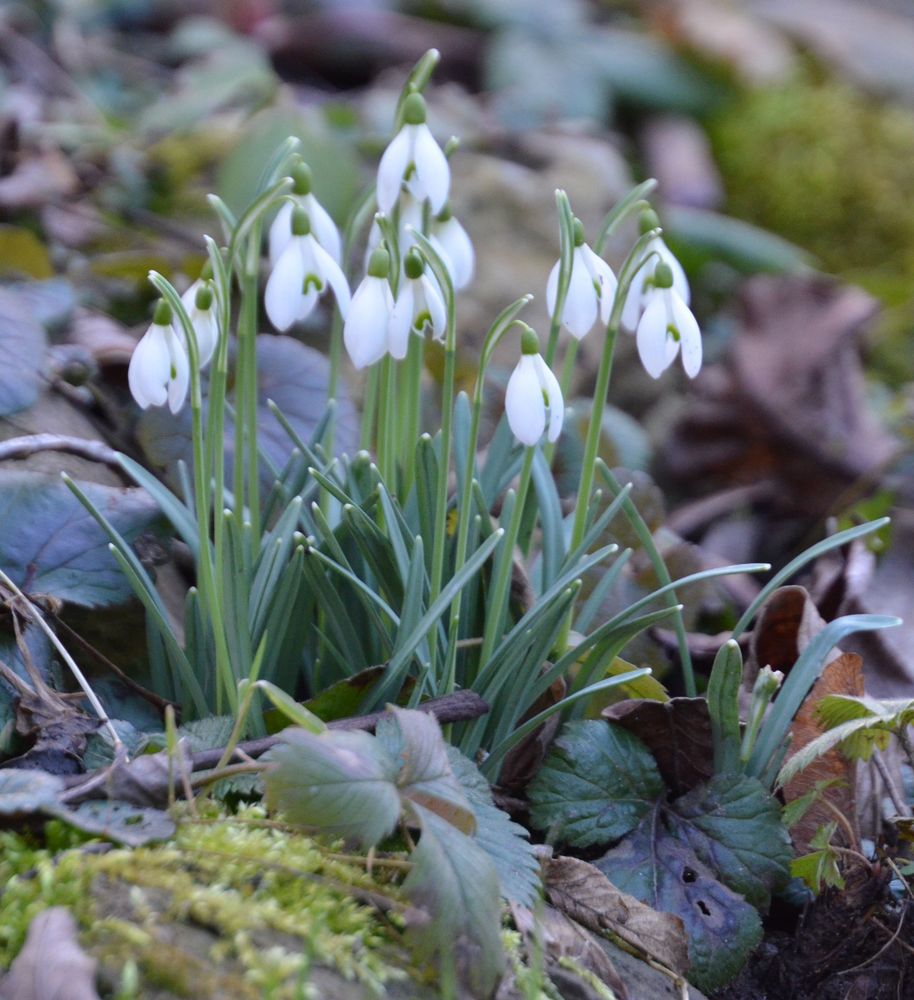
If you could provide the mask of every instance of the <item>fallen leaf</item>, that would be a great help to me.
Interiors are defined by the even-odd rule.
[[[652,754],[664,781],[676,796],[683,794],[713,775],[713,752],[710,720],[706,699],[678,697],[665,702],[642,699],[622,701],[603,710],[602,717],[622,726],[645,744]]]
[[[789,803],[813,790],[819,782],[831,782],[804,815],[790,830],[795,851],[801,855],[810,852],[810,843],[818,828],[835,819],[834,809],[838,810],[847,820],[854,832],[855,839],[859,840],[856,804],[855,765],[835,747],[818,758],[783,787],[784,800]],[[791,757],[825,731],[816,715],[816,706],[824,696],[834,694],[863,696],[864,688],[861,658],[854,653],[843,653],[827,665],[807,696],[795,717],[790,730]],[[838,843],[852,847],[843,825],[839,824],[836,833]]]
[[[689,970],[688,943],[682,920],[673,914],[660,912],[618,889],[599,869],[584,861],[571,857],[560,856],[549,861],[545,867],[546,892],[551,902],[571,919],[600,934],[608,931],[678,975],[683,975]]]
[[[39,913],[31,922],[25,944],[13,963],[9,973],[0,983],[0,1000],[100,1000],[94,984],[96,961],[85,954],[78,943],[76,923],[69,911],[62,907],[52,907]]]

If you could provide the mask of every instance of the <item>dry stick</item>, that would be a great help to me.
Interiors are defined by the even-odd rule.
[[[434,715],[440,723],[471,721],[489,711],[489,705],[474,691],[461,690],[424,702],[417,709]],[[113,778],[112,767],[107,767],[88,775],[75,775],[64,779],[67,789],[63,797],[69,803],[78,802],[90,797],[97,797],[99,791]],[[327,727],[332,730],[373,730],[379,721],[387,716],[388,712],[375,712],[367,715],[331,721]],[[254,759],[258,758],[282,741],[281,734],[240,742],[235,751]],[[191,772],[212,769],[218,765],[224,753],[224,748],[216,748],[191,754],[188,763]],[[167,771],[161,775],[144,779],[143,791],[149,799],[165,799],[168,792]],[[154,760],[162,755],[164,751],[157,754],[138,757],[138,764],[149,770]],[[236,765],[249,769],[251,764]],[[126,773],[130,773],[129,764]]]
[[[46,635],[69,668],[93,709],[111,738],[116,758],[125,753],[124,745],[108,717],[106,712],[80,669],[53,631],[47,624],[41,614],[14,582],[0,569],[0,581],[18,597],[38,626]]]
[[[876,960],[893,944],[900,934],[908,909],[906,906],[902,911],[896,930],[891,935],[884,945],[877,950],[874,954],[861,963],[855,966],[836,973],[837,976],[842,976],[859,971]],[[875,923],[882,929],[888,931],[877,918],[873,918]]]
[[[100,441],[57,434],[43,433],[8,439],[0,443],[0,461],[12,459],[22,459],[44,451],[55,451],[69,453],[108,465],[122,472],[122,468],[118,460],[116,451]]]
[[[909,817],[911,812],[898,789],[878,748],[873,755],[873,762],[884,784],[886,790],[899,816]]]

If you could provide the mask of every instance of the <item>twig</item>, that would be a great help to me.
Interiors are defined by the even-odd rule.
[[[908,908],[904,906],[896,929],[882,947],[881,947],[872,955],[863,962],[855,966],[836,973],[840,977],[861,970],[879,958],[895,941],[900,934]],[[889,930],[881,922],[874,918],[874,922],[883,930]]]
[[[57,434],[43,433],[8,439],[0,443],[0,461],[12,459],[22,459],[44,451],[55,451],[69,453],[122,470],[121,466],[117,459],[117,452],[102,442],[94,440]]]
[[[912,813],[900,793],[878,748],[873,755],[873,762],[881,778],[898,816],[909,817]]]

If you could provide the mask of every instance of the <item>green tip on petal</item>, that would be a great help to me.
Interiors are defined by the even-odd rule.
[[[673,274],[671,269],[667,263],[661,261],[655,268],[653,280],[655,287],[659,289],[667,289],[673,287]]]
[[[642,235],[652,230],[660,228],[660,221],[656,212],[652,209],[647,209],[641,213],[639,220],[639,230]]]
[[[406,125],[420,125],[426,123],[427,115],[426,103],[421,94],[414,92],[409,95],[406,99],[403,106],[403,120]]]
[[[574,217],[573,232],[574,246],[579,247],[583,245],[585,241],[585,237],[583,224],[579,218]]]
[[[293,182],[293,194],[300,196],[304,196],[310,194],[312,190],[313,179],[310,167],[305,162],[300,162],[294,166],[290,172]]]
[[[404,262],[404,269],[406,276],[410,279],[415,280],[422,276],[425,270],[425,264],[423,258],[414,248],[409,251]]]
[[[367,271],[368,275],[377,278],[387,278],[389,274],[390,264],[390,254],[384,246],[380,246],[372,252],[369,261]]]
[[[171,324],[173,319],[173,315],[171,307],[165,300],[159,300],[155,308],[153,319],[154,324],[162,326],[167,326]]]
[[[435,221],[442,224],[450,220],[453,216],[452,206],[448,200],[445,204],[441,211],[436,217]]]
[[[521,343],[521,351],[523,355],[536,355],[540,353],[540,348],[539,339],[535,331],[526,324],[520,324],[522,332]]]
[[[198,310],[205,311],[209,310],[213,302],[213,290],[211,282],[207,281],[197,289],[195,297],[195,305]]]
[[[293,210],[291,222],[292,234],[299,237],[310,235],[311,229],[311,225],[309,216],[306,210],[300,206],[296,206]]]

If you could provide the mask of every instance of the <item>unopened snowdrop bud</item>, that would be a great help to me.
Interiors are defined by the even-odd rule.
[[[217,346],[219,335],[218,309],[216,304],[213,283],[208,277],[202,277],[193,283],[182,296],[182,302],[194,329],[201,368],[209,362]],[[204,274],[210,274],[207,264]]]
[[[373,251],[369,261],[367,274],[354,293],[343,328],[344,343],[354,366],[360,369],[375,363],[387,353],[389,346],[389,331],[394,303],[388,279],[390,263],[388,250],[383,245]]]
[[[272,324],[280,331],[286,331],[294,322],[304,320],[314,308],[320,295],[326,290],[328,284],[332,287],[341,313],[345,319],[350,300],[348,283],[339,265],[315,238],[308,213],[299,205],[292,210],[291,225],[292,237],[280,255],[267,282],[264,299],[265,309]]]
[[[453,215],[449,203],[433,222],[430,239],[433,245],[441,256],[449,271],[455,290],[459,290],[467,286],[472,279],[475,267],[475,256],[472,243],[465,229]]]
[[[183,404],[189,384],[189,363],[183,347],[172,325],[173,319],[172,310],[166,302],[160,300],[156,307],[152,324],[136,346],[128,368],[128,382],[132,395],[141,408],[163,405],[167,402],[172,413],[177,413]]]
[[[403,279],[391,319],[389,348],[392,356],[398,360],[405,358],[408,348],[408,339],[410,331],[420,336],[429,328],[435,339],[442,340],[446,334],[447,313],[438,285],[426,272],[424,260],[416,250],[410,250],[404,261]]]
[[[379,164],[377,182],[377,201],[380,211],[390,214],[399,196],[404,179],[412,195],[418,200],[428,199],[433,214],[440,212],[446,202],[450,185],[450,174],[447,159],[433,137],[426,123],[427,114],[425,101],[420,93],[412,93],[407,97],[403,107],[404,124],[385,151]]]
[[[648,296],[646,307],[637,327],[636,340],[639,356],[647,372],[655,379],[672,363],[681,350],[684,369],[689,377],[697,376],[702,362],[702,344],[699,326],[693,315],[674,287],[675,278],[672,270],[667,263],[660,261],[654,270],[651,292]]]
[[[524,446],[532,447],[540,440],[546,428],[548,411],[548,439],[551,443],[557,440],[561,431],[564,414],[563,398],[558,381],[539,353],[539,343],[536,333],[528,326],[522,324],[522,355],[508,382],[505,398],[505,411],[511,431]]]
[[[606,324],[609,319],[617,285],[617,281],[611,269],[584,241],[583,225],[575,218],[575,228],[572,267],[567,293],[560,322],[576,339],[581,340],[592,328],[599,314],[602,323]],[[546,297],[547,307],[550,317],[554,317],[558,294],[558,285],[561,261],[556,261],[547,281]]]
[[[317,241],[339,265],[342,255],[341,238],[336,225],[312,192],[312,174],[307,164],[298,161],[289,173],[293,181],[292,196],[283,202],[270,228],[269,235],[269,255],[271,266],[275,266],[279,257],[292,237],[292,215],[295,208],[300,207],[308,213],[313,233]]]

